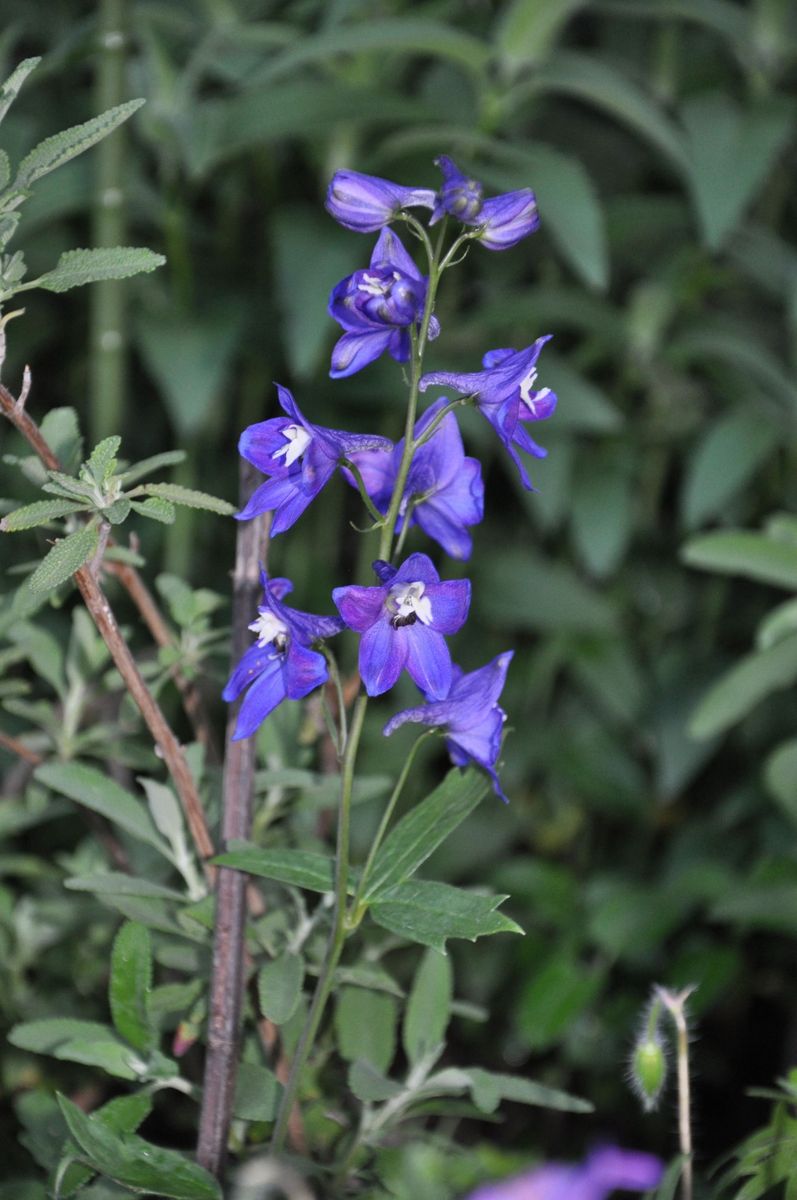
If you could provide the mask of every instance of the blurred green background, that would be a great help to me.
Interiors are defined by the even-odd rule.
[[[445,568],[474,578],[474,612],[454,649],[467,669],[516,646],[505,703],[513,731],[504,751],[508,810],[487,801],[431,866],[439,877],[506,890],[527,938],[499,938],[454,948],[459,994],[492,1010],[488,1023],[459,1022],[457,1052],[588,1095],[598,1110],[588,1121],[542,1112],[532,1131],[516,1112],[489,1139],[566,1156],[601,1133],[669,1153],[674,1120],[670,1106],[643,1121],[624,1085],[625,1060],[650,983],[694,983],[697,1145],[707,1161],[765,1115],[743,1089],[767,1084],[793,1064],[797,1042],[797,783],[772,784],[767,758],[797,725],[795,689],[767,690],[741,721],[698,741],[687,730],[697,704],[724,669],[750,650],[757,622],[783,593],[757,581],[697,573],[679,558],[688,538],[716,527],[754,527],[775,510],[794,511],[797,324],[795,164],[797,12],[789,0],[423,0],[106,0],[1,0],[0,64],[6,75],[24,55],[45,56],[2,128],[12,161],[37,140],[125,98],[145,96],[148,104],[116,138],[47,179],[25,210],[18,241],[36,275],[66,248],[105,241],[147,245],[168,255],[168,265],[149,277],[62,297],[32,294],[12,329],[4,379],[14,387],[26,362],[33,366],[32,412],[74,404],[93,439],[118,431],[130,459],[180,445],[190,454],[175,480],[236,498],[238,432],[275,413],[274,379],[291,387],[313,421],[398,435],[404,393],[398,369],[388,360],[340,383],[326,377],[337,328],[325,313],[328,288],[367,259],[372,240],[340,229],[322,209],[329,175],[343,165],[417,186],[436,186],[435,155],[446,152],[494,191],[532,185],[539,197],[542,231],[506,254],[473,249],[465,265],[445,279],[438,313],[444,331],[428,357],[432,369],[476,370],[483,351],[555,334],[541,361],[541,382],[559,392],[559,410],[538,433],[550,456],[532,467],[538,494],[526,495],[486,423],[465,412],[464,438],[486,467],[487,508],[471,564]],[[338,482],[271,551],[271,568],[294,579],[299,607],[329,612],[331,588],[363,575],[374,545],[347,525],[359,516],[355,495]],[[169,530],[142,529],[149,576],[165,570],[226,595],[234,535],[230,523],[189,512]],[[50,948],[22,963],[25,988],[7,993],[5,1023],[42,988],[67,993],[73,928],[61,930]],[[409,742],[379,737],[386,710],[374,704],[363,769],[377,773],[399,767]],[[10,891],[36,909],[47,883],[4,860]],[[83,1003],[103,1006],[101,981],[86,974]],[[364,844],[377,812],[362,806],[357,835]],[[101,205],[108,188],[122,191],[123,205]],[[14,479],[3,494],[30,500]],[[427,784],[442,764],[426,756]],[[14,854],[37,845],[10,839]],[[121,321],[123,344],[106,336]],[[122,26],[125,42],[103,36]]]

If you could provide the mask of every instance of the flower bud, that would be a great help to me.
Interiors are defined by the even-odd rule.
[[[638,1039],[632,1054],[630,1069],[630,1083],[641,1102],[645,1112],[653,1111],[657,1106],[667,1074],[666,1056],[662,1040],[657,1030],[651,1033],[647,1031]]]
[[[480,226],[479,239],[485,248],[498,251],[510,248],[527,236],[536,231],[540,224],[535,194],[531,189],[522,189],[492,198],[484,202],[478,220]]]
[[[344,227],[357,232],[372,232],[383,227],[396,218],[403,209],[411,207],[423,207],[432,208],[434,204],[434,194],[431,190],[405,187],[383,179],[348,170],[341,170],[336,173],[329,185],[326,202],[327,211]]]
[[[444,182],[439,192],[437,204],[430,225],[434,223],[445,212],[466,223],[474,224],[482,209],[483,201],[483,187],[478,181],[463,174],[448,156],[441,156],[435,161],[444,175]]]

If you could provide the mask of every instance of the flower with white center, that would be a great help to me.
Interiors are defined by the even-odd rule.
[[[261,609],[257,619],[247,627],[257,634],[257,645],[262,648],[273,642],[278,650],[285,650],[289,633],[288,626],[282,621],[269,609]]]
[[[334,589],[333,599],[346,625],[362,634],[359,651],[359,669],[367,694],[377,696],[391,688],[404,668],[424,693],[437,700],[446,696],[451,685],[452,673],[451,657],[443,635],[455,633],[466,619],[470,601],[470,583],[466,580],[442,581],[428,555],[416,553],[409,556],[397,569],[381,559],[372,564],[381,586],[371,587],[350,586]]]
[[[312,440],[312,435],[300,425],[289,425],[281,430],[282,435],[286,440],[286,444],[277,449],[271,457],[275,459],[284,458],[285,467],[289,467],[302,456]]]

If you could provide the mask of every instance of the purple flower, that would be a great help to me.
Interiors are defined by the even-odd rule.
[[[429,223],[433,225],[446,214],[450,214],[464,223],[471,224],[479,224],[478,218],[483,206],[483,187],[478,181],[464,175],[448,156],[441,155],[434,161],[444,175],[444,181],[437,195],[433,213]]]
[[[280,405],[289,418],[275,418],[254,424],[245,429],[239,440],[239,453],[270,478],[255,491],[237,519],[246,520],[265,512],[274,512],[271,534],[281,533],[290,527],[327,483],[342,459],[357,451],[376,448],[391,448],[390,440],[376,436],[346,433],[311,424],[301,413],[290,391],[277,384]]]
[[[483,520],[484,504],[484,488],[479,460],[465,456],[460,431],[453,413],[448,413],[429,440],[417,449],[412,460],[402,500],[397,530],[401,529],[411,502],[410,526],[417,525],[452,557],[462,559],[470,558],[473,542],[466,528]],[[405,447],[403,438],[390,452],[382,450],[363,451],[352,456],[363,478],[367,492],[380,512],[387,513]],[[415,425],[414,438],[420,438],[446,401],[442,398],[427,410]]]
[[[398,712],[385,726],[383,732],[387,737],[403,724],[410,722],[445,728],[447,745],[452,761],[463,768],[472,762],[481,767],[490,775],[496,794],[507,803],[496,770],[502,739],[502,728],[507,715],[497,702],[502,691],[513,650],[500,655],[483,667],[466,675],[454,665],[454,679],[446,698]]]
[[[663,1174],[662,1164],[656,1157],[641,1152],[627,1151],[609,1145],[593,1151],[581,1165],[548,1164],[521,1176],[499,1183],[479,1187],[467,1200],[604,1200],[614,1189],[641,1192],[657,1186]]]
[[[558,399],[549,387],[535,390],[537,372],[536,363],[542,348],[552,335],[548,335],[538,339],[525,350],[500,349],[488,352],[483,359],[484,371],[471,373],[432,372],[420,380],[420,390],[424,391],[431,385],[451,386],[463,395],[474,396],[476,406],[493,426],[518,468],[524,487],[534,490],[516,447],[541,459],[548,453],[532,439],[521,423],[546,419],[552,414]]]
[[[444,176],[444,181],[437,195],[430,226],[447,213],[466,224],[479,227],[478,238],[485,247],[491,250],[503,250],[511,247],[540,227],[535,193],[527,188],[503,194],[483,201],[483,187],[477,180],[465,176],[448,156],[440,156],[436,161]]]
[[[374,248],[368,269],[357,271],[340,282],[331,293],[328,311],[345,331],[333,349],[331,378],[350,376],[375,360],[386,350],[399,362],[407,361],[410,353],[409,327],[421,321],[426,300],[428,281],[420,272],[398,237],[392,230],[384,228]],[[439,332],[439,322],[432,316],[429,326],[429,338],[435,338]]]
[[[470,583],[467,579],[442,582],[429,557],[420,552],[409,556],[398,569],[379,559],[372,565],[382,585],[373,587],[351,586],[334,589],[333,599],[346,625],[362,634],[359,652],[359,670],[367,692],[371,696],[379,695],[392,688],[404,667],[420,689],[436,700],[448,694],[452,678],[451,657],[443,635],[456,633],[466,619],[470,601]]]
[[[233,740],[249,737],[274,708],[286,698],[301,699],[328,679],[327,665],[323,656],[309,647],[314,640],[333,636],[344,628],[343,622],[337,617],[316,616],[293,609],[281,603],[283,597],[292,590],[292,582],[283,578],[269,579],[265,571],[260,570],[264,592],[264,603],[258,607],[258,618],[248,627],[258,635],[256,643],[245,652],[232,674],[222,694],[225,701],[235,701],[244,690],[249,688],[240,708]]]
[[[357,232],[372,232],[390,223],[404,209],[412,207],[434,208],[435,194],[431,190],[405,187],[383,179],[348,170],[342,170],[335,173],[329,185],[326,201],[326,209],[342,226]]]

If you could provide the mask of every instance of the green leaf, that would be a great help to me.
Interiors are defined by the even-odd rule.
[[[49,523],[58,518],[77,512],[86,511],[88,506],[78,504],[68,500],[56,500],[38,501],[15,510],[5,516],[0,522],[0,532],[16,532],[29,529],[41,525]]]
[[[67,580],[93,556],[98,546],[98,534],[95,527],[88,526],[57,541],[30,577],[28,582],[31,592],[46,592],[55,588]]]
[[[415,1064],[443,1042],[450,1017],[453,992],[453,980],[450,959],[430,949],[426,951],[416,974],[409,997],[403,1023],[403,1047],[411,1064]]]
[[[37,1053],[52,1053],[60,1045],[76,1040],[104,1042],[113,1041],[116,1035],[109,1026],[100,1023],[72,1018],[49,1018],[25,1022],[15,1025],[8,1034],[8,1040],[15,1046],[21,1049]]]
[[[111,525],[117,525],[123,523],[129,515],[132,506],[130,501],[123,497],[121,497],[102,510],[103,516]]]
[[[396,1038],[397,1008],[395,999],[387,994],[354,987],[343,987],[338,994],[334,1021],[340,1055],[349,1062],[364,1061],[382,1075],[387,1071],[395,1054]]]
[[[474,589],[474,601],[482,617],[488,625],[502,629],[552,632],[573,631],[607,634],[615,632],[616,619],[613,608],[606,597],[583,582],[571,568],[563,563],[541,558],[527,550],[507,550],[484,553],[476,570],[482,585]],[[500,588],[495,585],[495,580],[500,580]]]
[[[273,1121],[276,1116],[283,1088],[273,1072],[261,1065],[243,1061],[238,1067],[233,1104],[233,1115],[240,1119],[251,1121]]]
[[[106,483],[116,464],[116,458],[122,439],[117,435],[113,435],[102,440],[94,447],[85,465],[97,484],[101,486]]]
[[[82,124],[69,128],[42,141],[24,158],[18,170],[14,184],[15,188],[27,189],[35,181],[91,147],[109,134],[143,105],[144,99],[136,99],[120,105]]]
[[[387,1078],[373,1067],[368,1061],[358,1060],[350,1065],[348,1075],[348,1084],[355,1097],[365,1103],[376,1103],[390,1100],[402,1091],[401,1085]]]
[[[59,1044],[51,1053],[54,1057],[60,1060],[96,1067],[115,1077],[131,1081],[141,1078],[144,1073],[144,1064],[139,1056],[132,1048],[114,1040],[101,1041],[93,1038],[89,1040],[79,1038]]]
[[[68,878],[64,882],[64,887],[69,890],[87,892],[102,896],[133,896],[154,898],[182,902],[186,897],[178,891],[147,879],[137,877],[119,872],[106,873]]]
[[[182,1200],[222,1200],[221,1190],[216,1180],[202,1168],[175,1152],[156,1147],[133,1134],[116,1134],[104,1127],[98,1119],[89,1117],[64,1096],[58,1095],[58,1101],[71,1134],[81,1151],[80,1158],[97,1171],[118,1183],[135,1191]]]
[[[683,107],[681,115],[687,134],[686,143],[690,166],[688,178],[706,246],[714,250],[718,249],[737,226],[745,210],[760,191],[792,133],[794,108],[782,98],[774,98],[742,111],[726,93],[715,92],[692,97]]]
[[[16,98],[26,78],[41,63],[41,57],[29,57],[20,62],[2,86],[0,90],[0,122],[4,119],[11,105]]]
[[[69,471],[77,469],[82,457],[82,440],[76,411],[70,407],[61,407],[48,410],[41,422],[41,433],[65,470]]]
[[[232,840],[230,850],[210,861],[215,865],[231,867],[261,877],[323,893],[334,891],[334,861],[332,857],[304,851],[283,849],[268,850]]]
[[[741,576],[793,590],[797,589],[797,548],[765,533],[730,530],[725,530],[692,538],[681,551],[681,557],[687,564],[703,569]]]
[[[503,65],[512,73],[526,67],[535,65],[547,58],[563,27],[573,14],[586,4],[586,0],[549,0],[544,5],[537,0],[514,0],[505,7],[496,27],[494,43]]]
[[[114,941],[111,960],[111,973],[109,987],[109,1001],[114,1025],[121,1036],[134,1047],[146,1055],[153,1049],[156,1034],[150,1015],[150,998],[152,987],[152,951],[149,931],[143,924],[127,922],[121,926]]]
[[[134,510],[148,518],[153,519],[167,525],[173,524],[176,518],[176,511],[174,505],[168,500],[153,496],[142,502],[136,501],[131,501],[131,505]]]
[[[403,817],[388,836],[377,854],[364,894],[366,899],[375,898],[393,885],[409,879],[414,873],[473,810],[484,796],[488,785],[483,775],[474,769],[464,773],[453,768],[438,787],[422,802]]]
[[[181,464],[187,457],[185,450],[171,450],[154,455],[131,465],[118,475],[125,488],[148,474],[163,467]]]
[[[495,910],[507,897],[470,892],[441,883],[415,880],[397,885],[380,894],[371,904],[369,910],[372,917],[378,925],[402,937],[431,947],[445,954],[445,941],[451,937],[463,938],[474,941],[479,937],[501,932],[523,933],[522,929],[513,920]]]
[[[203,492],[188,488],[181,485],[168,483],[141,484],[141,490],[150,495],[162,498],[174,504],[206,510],[225,516],[231,515],[237,510],[235,506],[226,501]]]
[[[152,1098],[147,1092],[139,1092],[131,1095],[115,1097],[93,1112],[92,1118],[114,1132],[121,1133],[134,1132],[152,1111]],[[65,1198],[70,1196],[92,1178],[93,1170],[73,1160],[66,1172],[62,1175],[59,1181],[58,1195]]]
[[[38,767],[34,773],[37,780],[54,791],[100,814],[134,837],[154,847],[169,860],[170,851],[158,834],[144,804],[114,781],[94,768],[78,763],[63,763],[51,762]]]
[[[689,730],[691,736],[700,739],[712,737],[728,729],[771,693],[792,686],[797,679],[797,635],[791,635],[766,650],[754,652],[744,657],[715,683],[700,703],[691,720]]]
[[[791,634],[797,632],[797,598],[793,598],[778,605],[763,619],[756,631],[756,645],[758,649],[767,649]]]
[[[304,961],[300,955],[286,951],[276,959],[262,967],[258,975],[258,991],[261,1013],[278,1026],[287,1022],[296,1010],[301,996],[304,977]]]
[[[594,1105],[587,1101],[560,1090],[543,1085],[523,1077],[491,1072],[478,1068],[468,1068],[465,1073],[470,1077],[473,1101],[481,1111],[487,1113],[494,1112],[502,1100],[507,1100],[567,1112],[589,1113],[594,1111]]]
[[[579,467],[576,471],[571,500],[573,535],[579,554],[588,570],[600,579],[614,572],[621,561],[631,535],[634,515],[631,491],[632,483],[630,464],[623,456],[612,449],[603,450],[590,448],[586,462],[579,459]]]
[[[790,821],[797,826],[797,739],[791,739],[778,746],[768,757],[764,766],[764,777],[768,789]]]
[[[667,21],[678,20],[703,25],[724,37],[738,50],[745,64],[749,64],[752,35],[751,13],[730,0],[701,0],[697,4],[692,0],[598,0],[596,7],[604,12],[625,19],[658,19]]]
[[[369,52],[397,54],[411,52],[449,59],[477,73],[483,72],[489,58],[489,51],[478,38],[434,20],[398,17],[394,18],[372,19],[362,22],[331,26],[315,36],[305,36],[280,54],[271,57],[253,80],[258,83],[272,82],[295,74],[298,69],[312,63]]]
[[[150,272],[165,263],[165,257],[146,248],[128,247],[76,249],[62,253],[54,269],[26,284],[24,291],[37,287],[56,293],[63,293],[72,288],[103,280],[123,279],[137,274]]]
[[[699,445],[688,466],[681,501],[684,522],[688,528],[695,528],[707,519],[721,514],[729,503],[745,486],[774,448],[779,439],[778,430],[758,412],[745,408],[729,414],[711,426]]]
[[[649,94],[640,88],[613,63],[605,62],[593,55],[571,50],[559,50],[550,61],[539,68],[528,86],[533,92],[553,91],[574,97],[607,113],[612,117],[633,129],[658,150],[680,174],[688,174],[688,159],[680,131]]]
[[[586,967],[574,959],[568,950],[557,953],[540,967],[524,986],[518,1005],[517,1022],[519,1029],[531,1048],[542,1051],[556,1044],[573,1025],[578,1016],[593,1002],[603,982],[603,975],[600,970]]]

